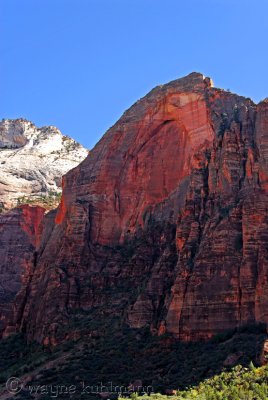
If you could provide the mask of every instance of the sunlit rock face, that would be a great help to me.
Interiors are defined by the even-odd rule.
[[[31,202],[35,204],[42,204],[49,207],[50,205],[57,204],[58,195],[61,191],[61,179],[64,174],[84,160],[88,153],[86,149],[69,137],[63,135],[56,127],[50,126],[39,128],[29,121],[22,119],[13,120],[5,119],[0,122],[0,164],[1,168],[0,189],[0,206],[1,210],[9,209],[23,203]]]
[[[249,323],[268,322],[267,207],[267,161],[268,101],[255,105],[251,100],[213,87],[211,80],[198,73],[192,73],[186,77],[156,88],[130,108],[104,136],[81,164],[66,174],[63,180],[63,195],[55,217],[44,225],[36,255],[35,268],[28,286],[23,287],[16,301],[14,316],[9,323],[9,331],[23,330],[30,339],[54,344],[63,339],[59,329],[76,309],[88,312],[97,307],[102,315],[117,315],[132,327],[140,328],[148,325],[154,335],[168,332],[183,340],[206,339],[217,333]]]
[[[7,318],[11,313],[12,307],[15,297],[22,285],[28,283],[28,279],[31,275],[39,236],[38,230],[46,210],[57,207],[60,199],[62,175],[81,162],[87,156],[88,151],[72,139],[62,135],[58,129],[52,126],[48,127],[38,128],[29,121],[23,119],[11,120],[0,121],[0,164],[1,168],[0,185],[0,333],[4,330]]]
[[[66,188],[56,222],[61,223],[64,219],[68,206],[78,197],[88,202],[91,207],[91,221],[90,238],[93,243],[107,244],[123,242],[128,234],[134,233],[138,226],[143,226],[144,214],[149,210],[153,210],[155,206],[168,199],[189,176],[189,171],[193,162],[193,155],[202,148],[208,148],[213,141],[213,130],[209,123],[204,92],[205,85],[202,74],[193,74],[188,77],[154,89],[125,113],[122,117],[106,134],[96,146],[88,158],[80,166],[65,177],[64,184]]]

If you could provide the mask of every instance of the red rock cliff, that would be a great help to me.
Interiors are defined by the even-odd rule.
[[[34,252],[41,234],[40,227],[45,211],[42,207],[31,207],[27,205],[23,205],[0,215],[0,333],[5,327],[7,318],[9,318],[11,313],[12,304],[22,285],[27,283],[31,272],[34,259]]]
[[[186,77],[156,88],[130,108],[114,126],[108,131],[83,162],[64,177],[62,200],[55,219],[44,232],[39,247],[36,266],[30,283],[21,292],[19,298],[24,298],[23,307],[17,300],[15,318],[10,325],[27,333],[29,339],[53,343],[60,334],[59,327],[77,307],[87,312],[98,306],[103,312],[116,314],[133,327],[150,326],[152,333],[169,332],[184,340],[207,338],[218,332],[256,321],[267,322],[268,286],[267,245],[268,103],[264,101],[256,106],[251,100],[211,87],[211,81],[200,74],[194,73]]]

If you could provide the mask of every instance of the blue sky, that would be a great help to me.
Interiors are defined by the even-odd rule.
[[[215,85],[252,98],[256,102],[268,96],[268,0],[82,0],[0,0],[0,80],[1,88],[0,105],[2,118],[13,118],[24,117],[31,120],[39,126],[56,125],[63,133],[68,134],[90,148],[130,105],[156,85],[170,81],[194,71],[202,72],[214,80]]]

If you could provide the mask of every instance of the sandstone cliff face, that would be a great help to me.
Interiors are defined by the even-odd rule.
[[[128,110],[113,128],[112,127],[97,145],[94,150],[81,166],[65,177],[64,184],[68,188],[65,192],[57,218],[56,223],[61,223],[70,204],[74,203],[78,197],[82,201],[87,201],[91,206],[91,219],[90,238],[91,242],[100,244],[123,243],[127,235],[134,233],[138,225],[143,226],[144,213],[169,197],[172,192],[188,178],[193,156],[199,147],[207,147],[213,140],[213,131],[208,119],[205,97],[203,91],[205,83],[199,75],[194,75],[188,80],[176,81],[164,86],[158,87]]]
[[[7,317],[10,317],[13,302],[22,285],[27,283],[31,275],[35,257],[35,249],[39,242],[38,239],[41,233],[41,223],[46,209],[54,208],[58,205],[60,196],[62,175],[82,161],[87,156],[88,151],[72,139],[61,134],[59,130],[54,127],[38,128],[27,120],[20,119],[16,120],[1,120],[0,125],[0,160],[1,168],[0,191],[0,333],[5,327]],[[36,205],[31,208],[27,203]],[[11,209],[18,204],[22,206]]]
[[[83,162],[64,177],[62,198],[54,222],[51,218],[41,238],[31,279],[23,288],[17,298],[14,317],[9,326],[9,332],[15,329],[25,331],[28,337],[49,344],[61,339],[60,327],[78,308],[86,313],[98,308],[100,318],[113,313],[133,327],[150,326],[152,333],[159,334],[169,332],[184,340],[208,338],[227,329],[258,321],[267,323],[268,281],[267,244],[268,103],[264,101],[257,106],[250,100],[212,87],[210,80],[196,72],[186,77],[156,88],[130,108],[106,134]]]
[[[50,206],[57,203],[58,198],[57,194],[61,193],[61,182],[62,176],[71,169],[79,164],[87,156],[88,151],[72,139],[62,135],[58,129],[52,126],[38,128],[29,121],[22,119],[15,120],[2,120],[0,123],[0,160],[1,168],[0,191],[0,210],[9,209],[16,206],[17,204],[30,202],[34,204],[43,204],[50,208]]]
[[[40,228],[44,215],[45,209],[37,206],[35,208],[25,205],[9,211],[0,215],[0,333],[5,327],[7,319],[11,315],[12,305],[15,297],[21,288],[23,284],[27,284],[30,274],[31,274],[35,256],[34,252],[38,242],[38,239],[41,233]]]

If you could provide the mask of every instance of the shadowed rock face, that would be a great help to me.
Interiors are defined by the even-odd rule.
[[[37,245],[39,237],[41,233],[40,226],[44,216],[45,209],[38,207],[32,207],[25,205],[0,215],[0,333],[5,327],[7,318],[10,317],[13,302],[22,285],[27,283],[29,279],[34,261],[34,252]]]
[[[211,80],[196,72],[186,77],[156,88],[130,108],[114,126],[109,130],[81,164],[63,178],[63,196],[55,218],[50,217],[49,223],[45,223],[31,280],[21,291],[16,300],[14,319],[10,323],[7,333],[15,329],[25,331],[28,337],[49,344],[64,339],[59,329],[76,309],[87,312],[99,306],[101,315],[117,314],[132,327],[150,326],[152,333],[162,334],[167,331],[184,340],[206,338],[230,328],[257,321],[268,322],[267,210],[268,138],[268,103],[264,101],[256,106],[251,100],[211,87]]]

